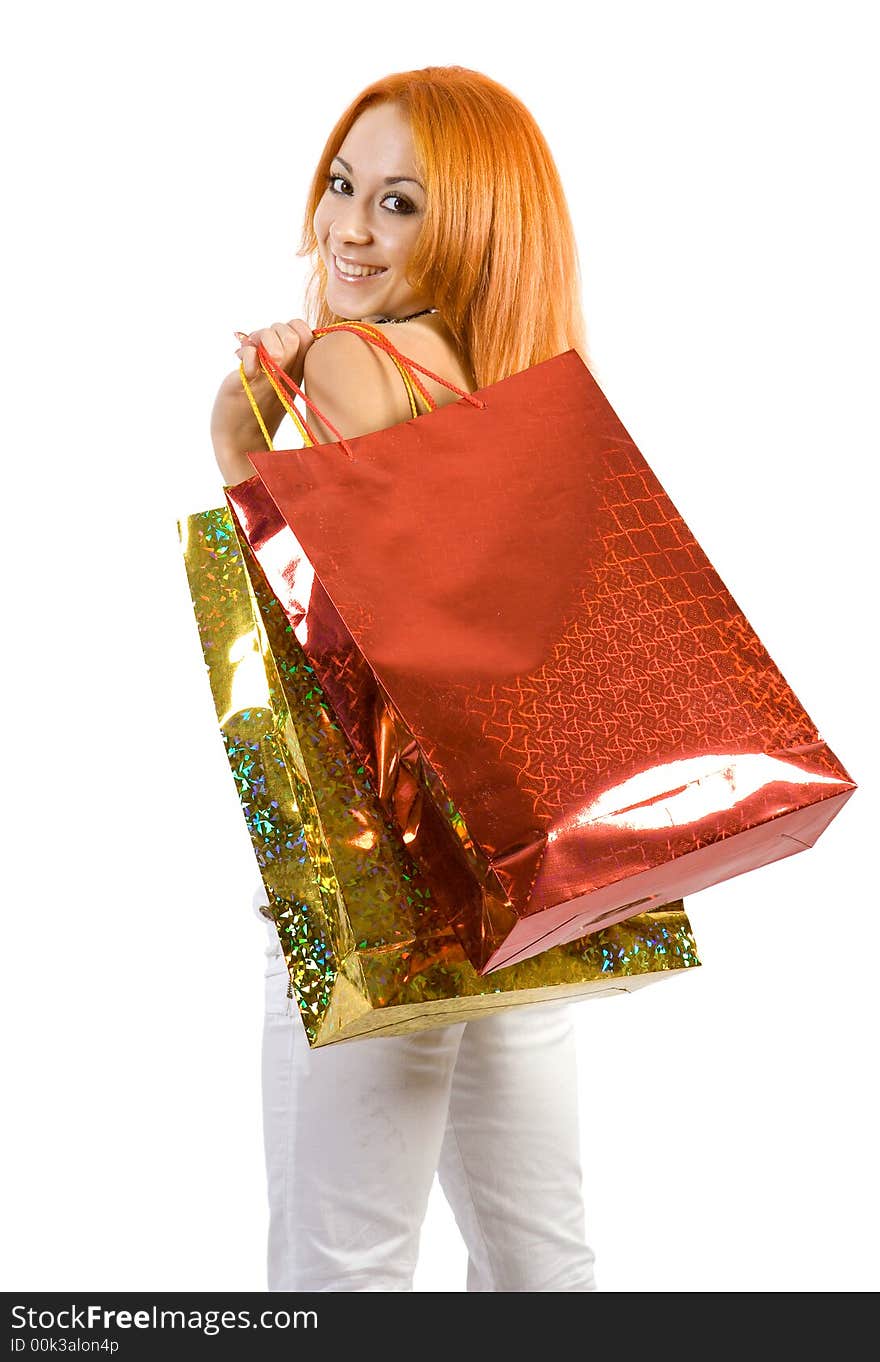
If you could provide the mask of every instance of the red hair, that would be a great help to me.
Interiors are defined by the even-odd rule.
[[[467,359],[480,388],[572,348],[588,363],[577,250],[571,219],[557,168],[543,134],[524,104],[505,87],[477,71],[454,65],[434,66],[388,75],[367,86],[343,113],[328,137],[310,189],[299,256],[313,256],[313,269],[307,287],[308,324],[314,328],[341,320],[326,305],[326,270],[318,252],[312,217],[325,190],[331,161],[357,117],[369,106],[388,100],[398,101],[408,116],[427,199],[426,216],[407,273],[414,288],[430,297]]]

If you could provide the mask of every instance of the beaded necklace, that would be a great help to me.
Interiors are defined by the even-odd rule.
[[[377,323],[399,323],[407,321],[423,315],[436,312],[437,308],[425,308],[420,311],[405,317],[381,317],[377,319]]]

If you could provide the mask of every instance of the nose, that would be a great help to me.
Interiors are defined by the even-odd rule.
[[[331,249],[335,249],[338,244],[340,254],[345,243],[363,244],[371,239],[371,232],[360,211],[357,207],[351,206],[346,213],[338,215],[335,219],[330,233]]]
[[[367,230],[352,226],[342,230],[337,226],[335,236],[331,238],[331,249],[335,255],[345,255],[345,247],[350,245],[361,246],[368,244],[371,238]]]

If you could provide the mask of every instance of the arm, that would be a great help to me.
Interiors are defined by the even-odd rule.
[[[221,473],[224,487],[236,485],[255,475],[256,471],[247,456],[215,442],[215,458]],[[260,447],[255,444],[254,448]]]
[[[256,471],[247,456],[247,452],[265,449],[265,441],[242,386],[239,373],[235,371],[225,378],[217,395],[211,417],[211,436],[216,461],[226,486],[234,485],[254,476]],[[256,377],[249,379],[265,423],[273,439],[285,414],[284,409],[271,386],[261,373],[259,381]]]
[[[276,323],[272,326],[241,337],[242,344],[237,352],[267,429],[273,441],[286,411],[262,370],[257,357],[257,342],[261,343],[272,357],[298,385],[302,385],[304,357],[314,342],[313,334],[303,320],[295,319],[288,323]],[[224,379],[217,395],[211,417],[211,435],[216,461],[227,487],[254,477],[255,470],[247,454],[265,448],[265,442],[236,369]]]

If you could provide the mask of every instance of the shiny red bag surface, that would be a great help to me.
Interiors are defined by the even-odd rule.
[[[225,490],[229,506],[410,850],[429,873],[472,962],[483,973],[812,846],[857,786],[820,735],[578,355],[571,350],[458,400],[376,433],[300,449],[251,453],[257,476]],[[418,388],[421,368],[375,331],[369,334]]]

